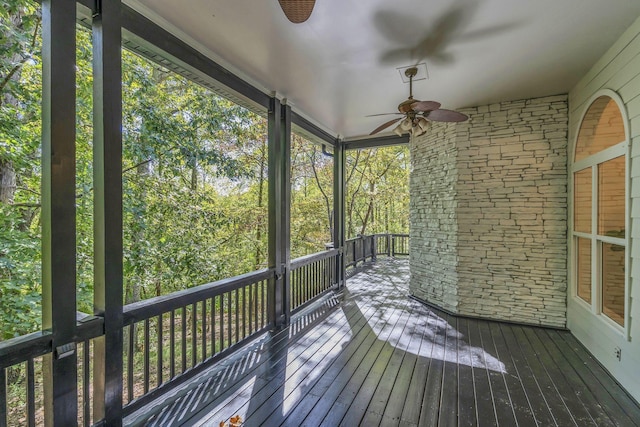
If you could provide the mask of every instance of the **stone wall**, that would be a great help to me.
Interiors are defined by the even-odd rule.
[[[426,301],[435,301],[443,308],[453,311],[457,310],[457,286],[458,280],[457,265],[458,255],[457,238],[458,230],[456,213],[457,209],[457,199],[455,189],[457,178],[457,148],[455,142],[455,127],[440,126],[421,140],[419,144],[411,145],[410,204],[410,239],[411,273],[412,277],[431,277],[429,286],[415,286],[412,291],[415,296]]]
[[[566,164],[567,132],[567,96],[559,96],[501,103],[465,110],[471,120],[460,124],[437,124],[426,137],[415,138],[411,144],[412,165],[411,196],[411,289],[415,296],[460,314],[552,326],[566,326],[566,282],[567,179]]]

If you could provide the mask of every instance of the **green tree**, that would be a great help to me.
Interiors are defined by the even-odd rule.
[[[358,234],[389,233],[408,233],[409,175],[409,159],[408,146],[392,146],[358,151],[348,153],[346,164],[346,218],[347,222],[346,226],[347,238],[354,237]]]
[[[26,0],[2,0],[0,5],[0,61],[0,321],[4,325],[0,329],[0,339],[5,339],[38,329],[40,320],[40,261],[39,199],[40,95],[40,15],[36,4]]]

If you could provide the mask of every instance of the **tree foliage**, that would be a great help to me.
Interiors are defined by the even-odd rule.
[[[347,238],[355,237],[360,234],[389,233],[408,233],[409,221],[409,166],[410,162],[408,147],[404,146],[393,146],[348,152],[346,162],[346,230]]]

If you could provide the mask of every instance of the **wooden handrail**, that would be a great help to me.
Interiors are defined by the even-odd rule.
[[[258,271],[245,274],[231,278],[224,279],[214,282],[179,291],[166,295],[152,298],[126,305],[123,310],[123,318],[124,326],[154,317],[185,306],[196,303],[257,282],[274,278],[275,274],[274,269],[264,269]]]

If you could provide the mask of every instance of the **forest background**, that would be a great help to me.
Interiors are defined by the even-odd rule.
[[[230,277],[267,267],[267,124],[266,119],[157,64],[123,49],[123,129],[124,303],[131,302]],[[41,329],[40,203],[41,181],[41,18],[38,4],[30,0],[0,0],[0,341]],[[409,156],[407,147],[399,146],[348,152],[346,166],[346,238],[373,233],[408,233],[408,190]],[[324,250],[331,239],[333,223],[333,158],[324,154],[321,146],[295,133],[292,138],[291,163],[291,258]],[[93,288],[92,49],[90,32],[79,27],[77,33],[77,102],[76,153],[77,291],[78,311],[92,313]]]

